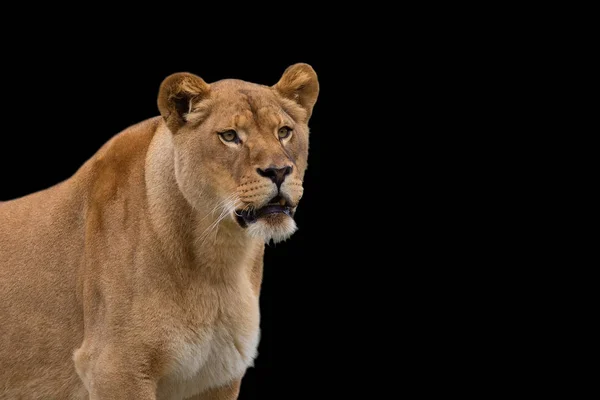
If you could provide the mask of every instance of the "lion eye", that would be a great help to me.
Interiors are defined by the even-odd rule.
[[[292,129],[288,127],[283,127],[278,130],[278,136],[280,139],[284,139],[290,136]]]
[[[238,137],[236,132],[233,130],[229,130],[224,132],[219,133],[223,140],[224,140],[227,142],[236,142],[238,141]]]

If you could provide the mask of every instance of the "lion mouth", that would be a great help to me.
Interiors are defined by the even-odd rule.
[[[261,218],[267,217],[268,215],[279,214],[284,214],[293,217],[292,207],[288,203],[286,199],[278,195],[272,199],[269,203],[258,209],[250,210],[237,210],[235,214],[238,222],[242,227],[246,227],[247,225],[255,222]]]

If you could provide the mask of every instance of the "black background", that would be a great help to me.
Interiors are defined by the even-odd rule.
[[[392,22],[381,24],[389,33],[366,28],[370,17],[361,8],[358,19],[331,18],[323,26],[328,34],[311,36],[312,20],[302,30],[287,20],[267,26],[267,33],[256,33],[254,27],[226,25],[215,31],[199,25],[192,33],[179,31],[179,24],[159,25],[160,14],[140,21],[145,27],[120,40],[106,37],[128,23],[108,24],[97,35],[81,37],[80,29],[44,32],[27,41],[8,31],[2,43],[2,70],[3,130],[0,134],[0,201],[41,190],[69,177],[111,137],[132,124],[157,115],[156,98],[161,81],[172,72],[193,72],[209,82],[231,77],[268,85],[276,83],[287,66],[299,62],[311,63],[319,77],[321,90],[311,121],[309,164],[305,179],[305,192],[296,217],[299,229],[289,241],[267,248],[261,297],[262,335],[255,367],[248,370],[242,384],[241,399],[389,399],[416,390],[419,394],[474,391],[476,380],[493,379],[488,364],[502,358],[502,341],[488,340],[498,328],[489,296],[504,302],[507,295],[495,296],[494,285],[503,275],[492,267],[510,246],[488,250],[495,242],[488,230],[498,226],[493,217],[502,207],[482,208],[497,193],[480,190],[490,179],[484,166],[496,143],[485,145],[488,120],[477,117],[491,105],[482,93],[489,92],[496,75],[488,76],[479,56],[480,48],[452,35],[452,30],[429,30],[428,24]],[[222,30],[235,31],[231,40],[222,35]],[[155,29],[162,40],[146,36]]]
[[[351,303],[339,294],[347,290],[348,270],[357,271],[343,256],[358,250],[340,238],[347,234],[348,212],[354,208],[352,201],[343,194],[351,183],[348,164],[356,160],[356,153],[347,153],[345,147],[354,133],[346,118],[356,111],[346,106],[351,100],[342,89],[355,84],[346,82],[347,71],[338,67],[344,60],[338,47],[332,45],[326,52],[301,50],[274,51],[271,47],[242,55],[233,51],[217,52],[185,46],[181,51],[161,51],[160,46],[146,46],[133,42],[117,48],[99,42],[80,47],[74,42],[60,42],[39,38],[28,46],[6,47],[3,55],[12,62],[6,64],[3,73],[4,118],[7,124],[0,143],[0,200],[8,200],[46,188],[68,178],[111,137],[131,125],[157,115],[156,99],[160,82],[171,73],[185,71],[195,73],[210,82],[231,77],[267,85],[275,84],[288,66],[297,62],[310,63],[319,76],[321,91],[309,125],[311,129],[309,163],[305,179],[305,193],[295,218],[300,229],[291,239],[266,249],[263,286],[260,300],[262,336],[254,368],[249,369],[243,381],[240,399],[289,398],[338,398],[333,394],[341,392],[339,385],[331,385],[331,375],[349,366],[343,359],[349,355],[348,342],[355,342],[341,328]]]

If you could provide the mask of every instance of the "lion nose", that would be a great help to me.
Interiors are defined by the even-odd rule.
[[[278,190],[288,174],[289,175],[292,171],[292,166],[285,166],[287,167],[279,168],[271,167],[264,170],[258,168],[257,171],[259,175],[270,178],[277,186]]]

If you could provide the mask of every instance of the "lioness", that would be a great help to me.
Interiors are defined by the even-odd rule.
[[[177,73],[164,79],[157,94],[160,115],[131,127],[112,138],[70,178],[48,189],[0,204],[0,399],[179,399],[226,400],[238,398],[242,376],[254,360],[259,339],[259,299],[265,242],[286,240],[296,229],[293,216],[303,192],[302,180],[307,166],[309,130],[307,125],[319,92],[318,77],[307,63],[290,66],[276,85],[270,87],[238,80],[223,80],[209,84],[191,73]]]

